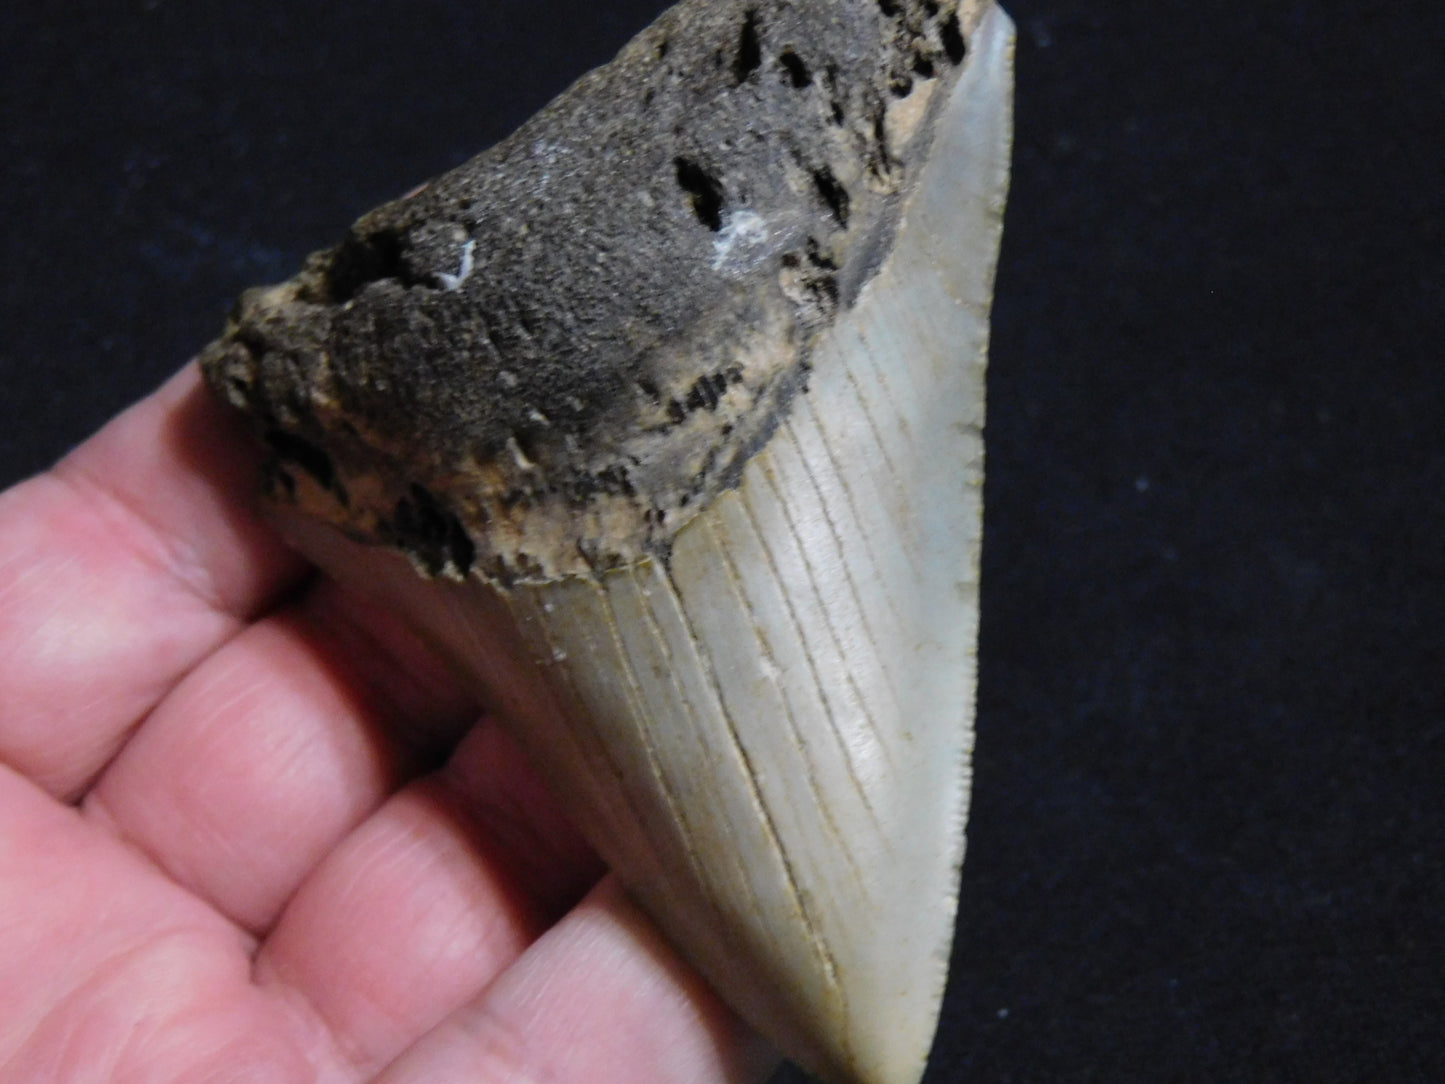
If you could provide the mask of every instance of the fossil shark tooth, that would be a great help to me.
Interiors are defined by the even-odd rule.
[[[326,570],[386,599],[438,644],[509,725],[641,905],[732,1005],[799,1063],[830,1082],[913,1084],[922,1074],[938,1017],[952,935],[969,786],[988,317],[1011,143],[1012,24],[989,0],[685,0],[498,146],[409,196],[364,215],[336,248],[313,255],[294,280],[244,294],[229,328],[201,357],[211,386],[247,414],[270,451],[266,488],[288,536]]]

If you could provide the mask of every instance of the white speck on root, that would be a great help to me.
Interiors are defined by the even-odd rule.
[[[457,290],[470,276],[474,267],[474,252],[476,244],[475,240],[467,240],[462,248],[460,267],[457,274],[442,272],[436,273],[436,277],[442,289],[451,292]]]
[[[755,256],[771,235],[768,225],[762,216],[750,211],[738,211],[728,215],[714,243],[713,270],[741,271],[748,269],[752,262],[748,257]]]

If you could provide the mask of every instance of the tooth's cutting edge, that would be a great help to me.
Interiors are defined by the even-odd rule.
[[[211,385],[248,413],[272,452],[269,491],[288,537],[333,575],[383,597],[437,643],[515,733],[597,847],[676,946],[739,1012],[812,1072],[839,1084],[915,1084],[926,1064],[946,978],[967,812],[981,519],[983,368],[1011,139],[1012,25],[992,3],[687,0],[500,146],[413,196],[375,211],[289,283],[248,294],[228,332],[202,355]]]

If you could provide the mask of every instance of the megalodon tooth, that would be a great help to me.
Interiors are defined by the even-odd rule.
[[[988,321],[1011,149],[1012,25],[991,0],[684,0],[496,147],[405,197],[370,212],[287,283],[248,291],[201,363],[213,389],[247,415],[269,452],[264,489],[287,536],[330,574],[384,599],[441,648],[523,745],[641,906],[736,1010],[810,1072],[837,1084],[914,1084],[922,1074],[937,1023],[951,945],[970,785]]]

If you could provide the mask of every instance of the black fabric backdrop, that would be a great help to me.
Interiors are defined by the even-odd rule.
[[[1441,651],[1445,609],[1445,382],[1439,373],[1445,282],[1440,144],[1445,130],[1445,17],[1434,3],[1014,0],[1019,30],[1016,171],[999,282],[990,384],[986,540],[975,797],[952,980],[929,1081],[1443,1080],[1445,677]],[[0,483],[38,469],[184,361],[213,334],[242,286],[283,277],[361,212],[494,141],[656,14],[656,1],[252,0],[245,4],[17,1],[0,19]]]

